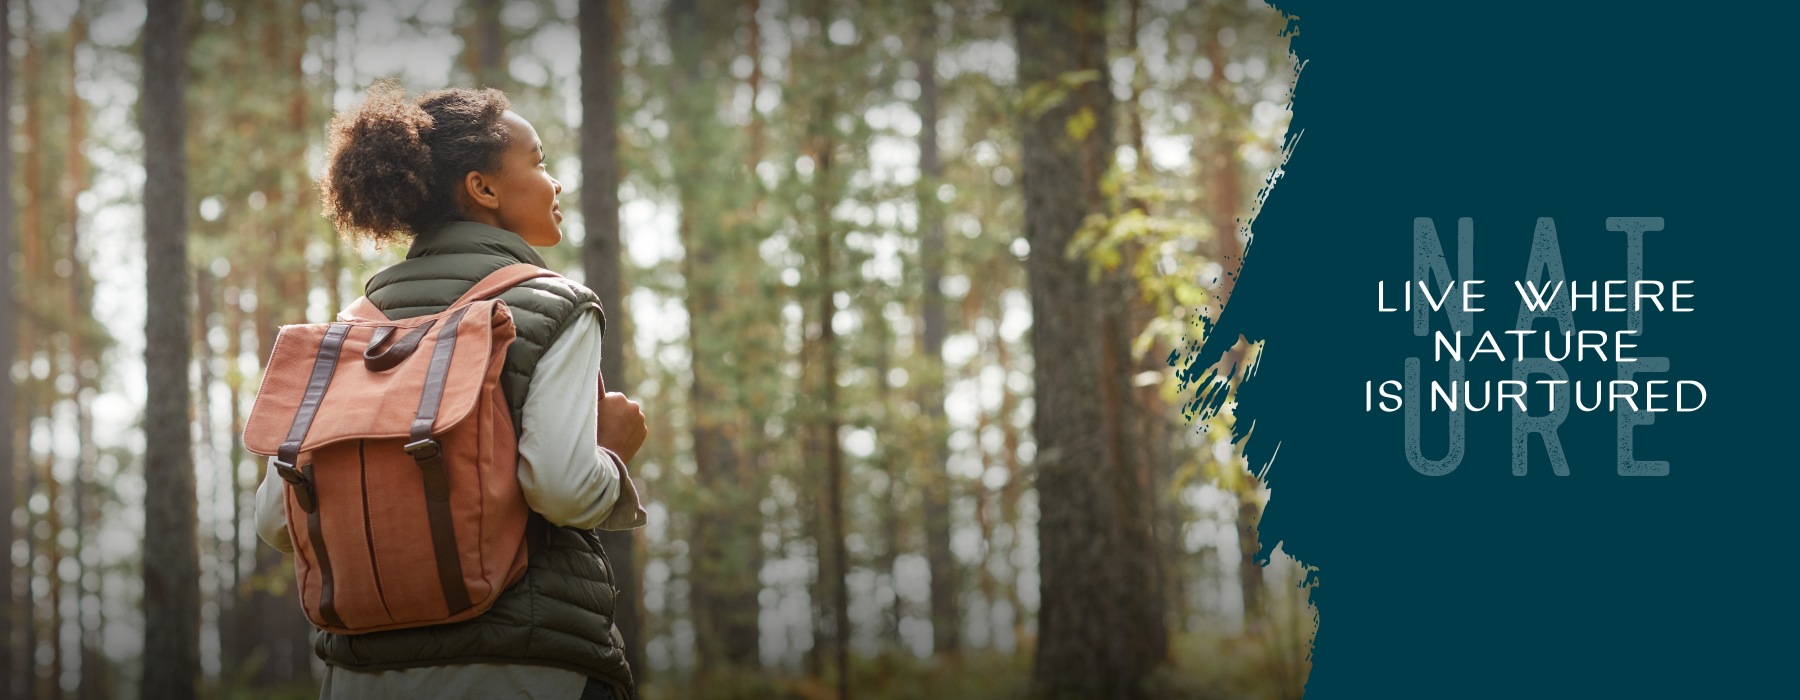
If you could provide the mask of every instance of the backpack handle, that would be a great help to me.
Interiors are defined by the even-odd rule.
[[[396,342],[392,342],[397,331],[395,326],[380,326],[376,330],[363,354],[366,368],[374,372],[383,372],[395,368],[412,354],[428,331],[437,321],[431,320],[414,329]]]

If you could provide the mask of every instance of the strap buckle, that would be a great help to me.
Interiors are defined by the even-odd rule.
[[[305,472],[278,458],[272,462],[277,475],[289,484],[294,493],[299,504],[306,513],[313,513],[316,507],[316,495],[313,484],[310,478]]]
[[[305,483],[305,475],[291,463],[286,462],[277,457],[272,462],[278,476],[289,483],[297,485]]]
[[[427,437],[427,438],[409,443],[403,446],[403,450],[413,457],[417,461],[425,461],[441,456],[441,445],[435,438]]]
[[[436,439],[430,437],[404,445],[403,449],[411,455],[420,468],[424,482],[424,488],[429,499],[436,501],[447,501],[449,494],[448,474],[442,459],[442,447]]]

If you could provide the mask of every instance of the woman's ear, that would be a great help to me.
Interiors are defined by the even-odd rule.
[[[472,204],[482,209],[497,210],[500,205],[498,196],[494,188],[492,179],[477,170],[471,170],[464,176],[464,193]]]

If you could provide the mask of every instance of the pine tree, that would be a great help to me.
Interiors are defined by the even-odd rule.
[[[585,229],[582,254],[585,280],[599,297],[608,317],[608,328],[603,338],[602,375],[608,391],[631,392],[626,373],[626,341],[630,332],[623,295],[621,236],[619,226],[619,166],[617,112],[620,75],[619,46],[623,4],[605,0],[583,4],[579,12],[582,93],[581,156],[582,167],[581,208]],[[601,544],[610,554],[616,581],[625,599],[615,606],[614,621],[625,641],[627,661],[640,684],[648,678],[643,621],[643,580],[633,531],[601,531]]]
[[[914,60],[919,87],[918,112],[920,119],[918,201],[921,272],[921,349],[926,367],[919,398],[929,430],[927,434],[925,482],[923,486],[926,559],[931,572],[930,615],[933,627],[934,653],[958,654],[960,623],[957,604],[957,566],[950,547],[949,486],[947,432],[944,428],[944,371],[942,355],[946,332],[945,302],[941,288],[945,253],[943,210],[937,191],[944,175],[939,155],[939,91],[936,70],[939,23],[934,2],[925,2],[918,11],[920,27]]]
[[[1134,567],[1147,545],[1141,510],[1130,385],[1129,332],[1116,312],[1127,301],[1118,272],[1094,274],[1086,263],[1063,255],[1090,214],[1102,213],[1101,179],[1111,166],[1113,104],[1106,80],[1105,5],[1099,0],[1078,3],[1016,6],[1013,14],[1019,50],[1019,81],[1025,92],[1021,147],[1033,325],[1035,406],[1042,584],[1039,637],[1032,678],[1039,691],[1049,697],[1142,697],[1141,679],[1155,659],[1143,659],[1140,636],[1147,632],[1146,598],[1154,598]]]
[[[7,679],[0,683],[0,697],[14,697],[17,681],[22,675],[15,648],[15,617],[21,608],[17,602],[11,553],[14,541],[13,518],[17,503],[16,483],[15,404],[19,398],[11,375],[18,349],[16,282],[11,260],[16,246],[14,231],[15,194],[12,188],[12,117],[11,0],[0,0],[0,199],[5,214],[0,214],[0,366],[8,375],[0,385],[0,546],[9,556],[0,556],[0,674]]]
[[[849,643],[850,629],[847,578],[851,575],[847,558],[844,510],[845,459],[839,436],[839,351],[835,327],[838,287],[834,265],[838,236],[833,211],[840,199],[841,177],[836,162],[839,145],[834,120],[839,115],[835,90],[817,90],[812,115],[807,121],[805,150],[814,164],[812,200],[815,210],[808,213],[813,227],[814,315],[807,336],[814,379],[807,388],[816,407],[808,428],[808,468],[823,476],[823,526],[817,531],[819,587],[829,600],[830,636],[839,700],[849,699]],[[832,24],[830,0],[814,0],[811,14],[823,49],[817,57],[820,67],[836,65],[836,52],[824,33]]]
[[[747,385],[756,352],[748,338],[756,301],[741,291],[754,276],[755,243],[749,226],[725,214],[742,210],[737,196],[743,193],[735,166],[734,143],[718,122],[718,85],[707,80],[712,46],[724,43],[734,27],[723,21],[735,14],[725,2],[706,6],[692,0],[675,0],[667,6],[665,18],[673,60],[667,83],[670,107],[668,144],[680,214],[680,232],[684,253],[681,270],[690,322],[688,338],[692,372],[688,400],[692,423],[696,499],[691,538],[691,605],[702,672],[759,664],[758,597],[762,555],[757,480],[751,456],[757,431],[749,429],[756,417],[744,407],[755,389]]]
[[[187,377],[191,349],[188,344],[189,304],[186,216],[185,110],[186,48],[184,4],[175,0],[150,0],[145,23],[141,127],[144,134],[146,182],[144,191],[147,280],[146,366],[148,386],[145,426],[146,511],[144,554],[145,660],[140,695],[146,698],[183,698],[197,695],[200,672],[198,654],[199,603],[195,488]]]

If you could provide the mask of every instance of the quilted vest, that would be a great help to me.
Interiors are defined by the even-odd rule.
[[[521,663],[565,668],[609,682],[619,698],[635,698],[635,687],[613,619],[617,594],[612,568],[597,538],[591,532],[551,526],[535,518],[534,547],[526,573],[481,617],[450,624],[354,635],[318,632],[314,639],[315,653],[329,664],[352,671],[373,671],[461,663]],[[478,223],[456,222],[416,238],[405,260],[374,275],[365,291],[371,303],[395,320],[440,312],[486,275],[504,266],[522,262],[544,266],[542,257],[514,233]],[[517,335],[505,358],[501,382],[517,429],[532,374],[544,353],[585,308],[600,309],[595,293],[570,280],[547,278],[528,281],[499,296],[512,310]]]

